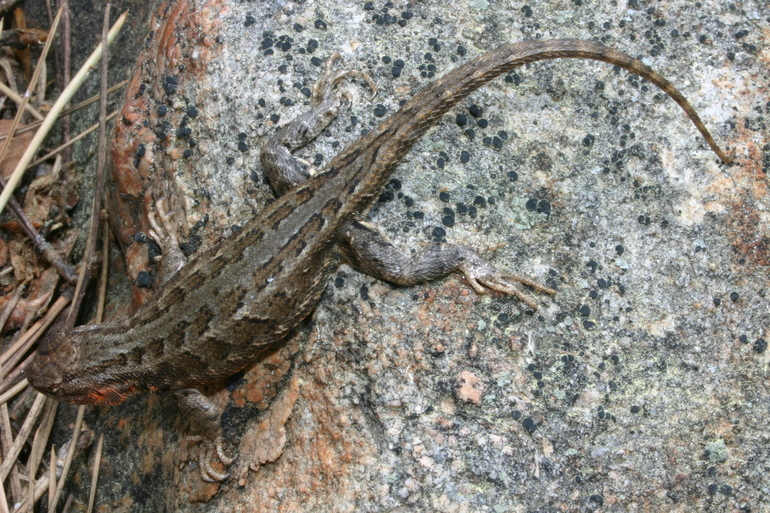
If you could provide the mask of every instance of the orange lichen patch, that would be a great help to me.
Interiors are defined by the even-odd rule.
[[[749,261],[764,267],[770,265],[770,235],[766,222],[762,222],[760,213],[753,207],[745,203],[736,203],[732,207],[725,223],[729,229],[734,248]]]
[[[296,375],[273,403],[263,419],[258,423],[251,426],[243,436],[243,443],[240,449],[244,454],[249,454],[250,459],[249,466],[251,470],[258,471],[263,464],[276,461],[283,452],[286,441],[286,424],[292,414],[299,392],[299,382]]]
[[[280,389],[280,384],[291,368],[293,356],[299,349],[299,340],[295,337],[283,346],[271,352],[248,369],[245,375],[247,383],[237,396],[253,404],[262,411],[268,408]]]
[[[215,45],[211,35],[218,33],[223,8],[221,0],[210,0],[203,2],[179,1],[166,3],[157,10],[151,24],[152,32],[155,36],[148,40],[144,50],[137,60],[136,70],[127,88],[125,102],[115,127],[111,151],[112,161],[110,177],[112,184],[109,199],[111,206],[113,227],[121,245],[125,248],[133,244],[136,233],[150,228],[146,218],[156,210],[155,202],[164,197],[169,210],[180,214],[180,226],[186,227],[184,200],[176,182],[176,160],[182,157],[184,149],[190,147],[184,136],[177,136],[177,130],[185,124],[186,109],[182,107],[189,97],[194,102],[194,87],[206,72],[209,62],[217,56],[220,45]],[[145,301],[152,293],[153,288],[142,291],[134,290],[135,307]],[[128,268],[140,268],[148,263],[141,258],[132,262],[132,254],[127,254]]]
[[[740,149],[736,154],[747,156],[736,161],[729,169],[729,176],[735,185],[722,195],[737,198],[731,202],[726,222],[734,248],[749,261],[757,265],[764,266],[770,265],[770,235],[766,215],[757,205],[768,197],[768,187],[765,168],[763,169],[764,157],[763,142],[756,142],[757,132],[748,128],[744,119],[736,125],[738,135],[734,144]]]

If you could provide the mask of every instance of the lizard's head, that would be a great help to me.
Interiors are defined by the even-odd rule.
[[[95,404],[112,405],[122,403],[136,388],[130,383],[102,383],[98,378],[99,374],[92,372],[78,372],[79,349],[76,341],[81,337],[84,326],[69,332],[48,334],[41,342],[34,358],[26,372],[26,376],[32,386],[42,393],[60,401],[78,404]]]

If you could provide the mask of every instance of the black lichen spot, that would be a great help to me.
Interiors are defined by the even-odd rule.
[[[172,95],[176,93],[178,88],[178,79],[176,76],[166,75],[163,80],[163,88],[167,95]]]
[[[154,280],[150,274],[146,271],[142,270],[137,275],[136,281],[136,285],[141,288],[148,288],[152,286]]]
[[[597,506],[603,506],[604,500],[603,502],[603,497],[600,495],[594,494],[589,497],[589,501],[593,503]]]
[[[374,109],[373,113],[374,113],[375,117],[382,117],[387,114],[387,109],[384,105],[380,104],[377,104]]]
[[[530,434],[532,434],[537,428],[537,426],[535,422],[531,417],[527,417],[522,421],[522,425],[526,431]]]

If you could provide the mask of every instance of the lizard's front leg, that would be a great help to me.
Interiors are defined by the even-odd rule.
[[[554,295],[556,290],[541,285],[530,279],[511,273],[499,270],[493,265],[485,260],[469,247],[440,243],[433,243],[416,255],[407,255],[398,250],[384,234],[371,225],[355,221],[347,226],[340,239],[340,250],[345,261],[357,269],[369,275],[395,284],[407,286],[432,281],[457,271],[462,272],[477,293],[482,294],[489,290],[494,290],[515,296],[535,310],[539,307],[537,301],[520,288],[519,284],[530,286],[536,291]]]
[[[189,441],[201,443],[198,459],[200,473],[203,480],[210,482],[223,481],[230,475],[214,469],[212,463],[217,459],[226,467],[236,459],[226,455],[223,449],[223,440],[219,409],[200,392],[194,389],[185,389],[174,392],[183,415],[189,420]],[[180,249],[176,226],[171,222],[175,212],[167,212],[165,198],[155,201],[156,211],[147,216],[152,227],[149,233],[159,245],[162,253],[161,273],[163,284],[167,281],[186,263],[186,259]]]
[[[273,137],[268,140],[261,151],[260,158],[263,169],[274,190],[279,196],[311,177],[316,172],[309,163],[293,156],[292,152],[310,142],[337,117],[342,98],[351,99],[348,91],[335,89],[341,81],[348,78],[357,78],[363,80],[375,92],[376,86],[370,76],[358,70],[347,70],[333,71],[333,63],[341,57],[335,53],[328,60],[324,74],[314,86],[311,102],[312,109],[294,119],[282,127]]]
[[[167,212],[166,207],[166,197],[162,197],[154,202],[156,211],[149,211],[147,218],[151,227],[149,234],[159,246],[161,250],[161,268],[160,272],[161,280],[160,285],[164,284],[182,268],[186,262],[186,258],[180,248],[179,239],[176,228],[172,224],[171,219],[175,214],[175,212]]]

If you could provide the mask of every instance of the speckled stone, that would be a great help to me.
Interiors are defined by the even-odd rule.
[[[223,409],[229,451],[241,453],[230,480],[220,485],[202,483],[196,474],[195,450],[181,442],[182,422],[168,397],[140,397],[121,407],[89,410],[89,423],[106,433],[105,452],[97,504],[111,511],[601,511],[623,512],[764,510],[768,508],[768,351],[755,351],[756,341],[770,336],[767,170],[770,165],[767,55],[770,13],[765,1],[536,1],[402,2],[201,2],[190,5],[224,5],[212,22],[205,73],[173,72],[179,79],[165,117],[173,126],[172,139],[151,149],[162,158],[184,237],[203,219],[209,220],[195,232],[200,246],[210,245],[262,208],[271,196],[258,162],[259,146],[283,123],[307,109],[307,94],[329,55],[340,51],[345,66],[369,72],[380,87],[374,100],[362,84],[348,84],[354,101],[317,141],[297,153],[307,161],[325,163],[432,80],[490,47],[529,38],[569,37],[596,40],[643,59],[684,91],[721,144],[736,151],[736,166],[722,167],[675,104],[639,79],[596,62],[550,61],[515,71],[471,95],[415,146],[395,173],[401,187],[369,216],[404,248],[420,248],[441,228],[445,240],[498,249],[485,255],[497,265],[558,287],[559,293],[532,316],[515,299],[476,295],[458,275],[420,287],[397,288],[341,267],[314,316],[290,340],[225,385],[208,390]],[[477,404],[457,396],[458,377],[466,371],[484,385]],[[82,465],[73,490],[85,504],[88,470]],[[131,40],[147,38],[147,22],[134,23]],[[166,92],[162,83],[152,82],[145,91]],[[191,134],[177,132],[185,115]],[[173,158],[182,148],[191,150],[188,158]],[[452,227],[441,221],[452,209]]]

